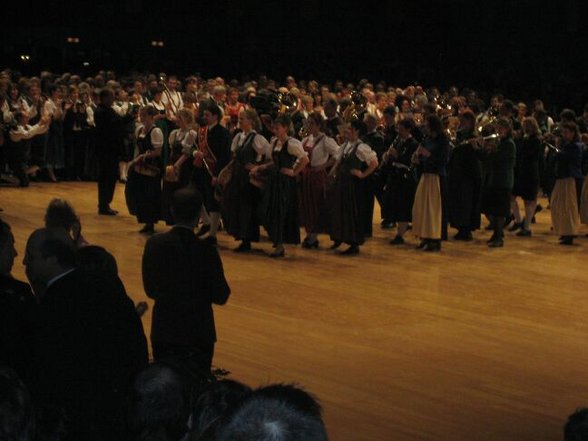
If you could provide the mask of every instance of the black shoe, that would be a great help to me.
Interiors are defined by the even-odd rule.
[[[140,231],[139,229],[139,233],[151,235],[155,233],[154,226],[153,224],[146,224]]]
[[[281,258],[285,256],[285,251],[283,248],[279,249],[275,248],[277,249],[275,250],[271,253],[269,255],[270,258]]]
[[[343,242],[338,241],[334,241],[332,245],[330,247],[331,250],[334,250],[338,248],[342,243]]]
[[[518,223],[514,222],[512,226],[509,229],[508,227],[508,231],[513,232],[518,230],[522,228],[523,228],[523,222]]]
[[[141,301],[135,306],[136,314],[140,317],[142,317],[144,314],[149,308],[147,302],[143,301]]]
[[[390,240],[389,244],[390,243],[392,245],[401,245],[405,243],[403,237],[397,235],[394,239]]]
[[[423,251],[430,252],[437,252],[441,251],[441,241],[430,241],[423,247]]]
[[[340,254],[343,255],[354,255],[359,254],[359,246],[357,245],[352,245],[346,250],[341,252]]]
[[[472,241],[473,239],[472,233],[468,231],[467,232],[459,231],[454,237],[455,240],[462,241]]]
[[[537,204],[535,210],[535,214],[536,214],[542,211],[543,209],[543,208],[541,204]]]
[[[423,240],[415,247],[418,249],[422,249],[427,245],[428,241],[427,240]]]
[[[531,237],[532,235],[532,234],[531,230],[527,230],[523,228],[518,232],[517,231],[516,236],[521,237]]]
[[[395,227],[396,223],[392,221],[384,220],[382,220],[381,224],[381,228],[384,229],[390,229]]]
[[[489,244],[490,243],[495,241],[496,239],[496,234],[494,234],[485,242]]]
[[[309,242],[309,241],[305,239],[301,244],[302,248],[308,249],[317,248],[319,247],[319,242],[317,238],[314,242]]]
[[[562,236],[562,237],[559,242],[560,245],[569,245],[567,246],[573,245],[573,241],[574,237],[572,236]]]
[[[503,247],[504,245],[504,241],[501,239],[496,239],[492,241],[491,240],[488,244],[488,247],[493,248]]]
[[[107,209],[99,209],[98,214],[101,215],[114,216],[118,214],[118,211],[114,210],[110,208],[105,208]]]
[[[251,251],[251,244],[252,243],[243,241],[240,245],[233,250],[235,252],[239,253],[243,252],[247,252]]]
[[[216,246],[218,243],[216,236],[209,236],[203,239],[203,240],[211,245]]]
[[[200,227],[200,229],[195,233],[196,237],[200,237],[206,234],[210,229],[210,224],[205,224]]]

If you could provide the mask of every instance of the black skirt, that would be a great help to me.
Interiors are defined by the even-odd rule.
[[[532,201],[536,200],[539,188],[539,171],[537,166],[533,168],[519,170],[515,179],[513,194],[514,196],[518,196],[527,201]]]
[[[139,174],[132,169],[128,176],[128,180],[125,189],[125,197],[128,209],[130,214],[136,216],[139,223],[155,223],[161,219],[161,180],[159,176],[153,177]]]
[[[330,192],[331,214],[331,227],[330,236],[333,241],[360,245],[364,243],[365,239],[366,229],[364,225],[365,218],[364,211],[364,182],[358,178],[353,176],[348,173],[345,173],[338,176]]]
[[[222,206],[223,221],[225,225],[227,232],[237,240],[253,242],[259,241],[260,236],[257,212],[260,196],[260,190],[249,182],[249,173],[242,165],[235,163],[232,176],[224,191]]]
[[[299,206],[298,205],[298,192],[295,178],[284,175],[277,170],[274,170],[263,191],[262,200],[260,207],[260,218],[270,238],[274,244],[300,244]]]
[[[392,222],[412,222],[412,208],[414,201],[417,183],[411,172],[398,169],[393,169],[388,174],[386,185],[383,196],[382,214],[382,218],[386,219]]]
[[[487,187],[483,189],[482,200],[482,212],[487,215],[491,216],[508,217],[510,214],[511,189]]]

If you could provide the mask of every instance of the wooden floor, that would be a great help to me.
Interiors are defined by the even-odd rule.
[[[340,257],[326,250],[329,241],[321,236],[321,249],[310,251],[287,247],[287,258],[275,262],[261,254],[239,255],[229,251],[236,244],[223,233],[219,239],[226,275],[233,291],[228,305],[215,308],[219,338],[214,364],[232,372],[232,377],[254,386],[272,382],[297,382],[318,396],[323,405],[331,440],[561,440],[562,425],[575,407],[588,404],[588,238],[581,237],[576,247],[559,247],[549,229],[549,210],[539,214],[533,238],[516,238],[509,232],[504,249],[488,249],[485,245],[489,232],[477,232],[475,242],[465,244],[449,241],[440,254],[427,254],[414,250],[415,239],[409,236],[410,245],[397,248],[386,244],[392,233],[375,229],[375,237],[366,244],[358,257]],[[116,256],[129,295],[136,301],[147,300],[141,285],[140,262],[145,237],[137,233],[139,226],[125,211],[122,186],[118,186],[113,207],[126,214],[113,218],[97,216],[95,183],[59,184],[34,184],[28,189],[0,189],[1,216],[13,226],[20,256],[13,272],[17,278],[25,278],[21,260],[26,239],[31,230],[42,226],[44,207],[53,196],[71,200],[82,219],[85,236],[91,243],[103,245]],[[151,315],[144,315],[145,330],[149,334]],[[257,246],[265,251],[272,250],[266,241]]]

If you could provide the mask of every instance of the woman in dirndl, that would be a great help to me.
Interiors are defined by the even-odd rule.
[[[251,242],[258,242],[260,237],[259,224],[257,212],[260,196],[260,183],[250,178],[250,173],[253,168],[262,164],[271,163],[272,153],[271,147],[267,140],[255,130],[261,130],[261,123],[255,109],[246,109],[239,114],[238,121],[241,131],[232,139],[231,152],[233,158],[232,167],[232,175],[224,190],[222,206],[222,211],[226,229],[229,234],[242,243],[233,250],[237,252],[246,252],[251,251]]]
[[[487,243],[490,248],[504,247],[504,226],[506,219],[510,214],[510,204],[514,180],[514,170],[516,162],[516,146],[512,138],[512,122],[506,118],[499,118],[495,125],[498,133],[498,141],[491,138],[484,140],[484,148],[480,153],[484,160],[486,172],[482,193],[482,212],[489,218],[494,231]],[[491,128],[487,128],[481,133],[484,137],[489,136]]]
[[[296,178],[309,161],[300,141],[289,136],[292,124],[290,118],[286,115],[279,115],[273,123],[273,130],[275,137],[271,140],[273,162],[253,167],[250,173],[254,179],[262,175],[267,170],[271,172],[264,189],[260,211],[262,222],[273,244],[274,250],[269,256],[274,258],[285,257],[284,244],[300,244],[300,233],[298,197]]]
[[[442,194],[446,177],[446,169],[449,153],[449,141],[443,128],[443,124],[439,117],[433,114],[428,116],[425,120],[424,128],[426,136],[421,145],[417,148],[413,157],[414,162],[421,166],[422,172],[416,191],[412,212],[412,232],[422,240],[417,248],[431,252],[440,251],[444,227],[443,223],[444,215],[443,211]]]
[[[325,121],[321,114],[315,111],[309,115],[305,123],[309,135],[302,140],[302,145],[310,160],[309,167],[304,168],[301,174],[300,200],[302,224],[306,231],[306,236],[302,243],[302,248],[318,248],[319,242],[317,237],[319,233],[328,233],[328,214],[326,208],[327,170],[335,164],[339,151],[339,147],[335,140],[324,133]]]
[[[170,150],[169,165],[165,167],[165,174],[163,182],[162,195],[162,217],[168,226],[175,223],[171,209],[172,196],[175,191],[181,188],[186,187],[189,183],[192,171],[192,153],[197,134],[193,128],[194,124],[194,115],[192,111],[183,107],[177,112],[176,121],[178,128],[173,130],[170,134],[169,139]]]
[[[377,155],[367,144],[361,142],[360,137],[365,131],[364,123],[359,120],[353,120],[345,126],[344,133],[346,141],[341,147],[338,159],[330,174],[335,176],[335,181],[332,188],[329,202],[331,206],[331,217],[330,236],[334,243],[330,249],[336,249],[343,243],[347,243],[350,247],[342,252],[343,255],[353,255],[359,253],[359,246],[363,244],[365,240],[366,229],[364,223],[365,217],[364,213],[367,196],[366,192],[365,179],[373,173],[378,166]]]
[[[136,136],[138,149],[138,154],[129,165],[129,175],[125,190],[125,195],[129,213],[136,216],[139,223],[145,224],[139,232],[150,235],[154,233],[154,224],[160,220],[161,216],[161,151],[164,141],[162,131],[154,125],[154,119],[158,112],[153,106],[145,106],[140,111],[139,116],[142,124],[137,130]]]
[[[559,244],[564,245],[573,245],[573,240],[577,236],[580,220],[578,208],[578,194],[582,184],[582,164],[583,146],[579,141],[578,126],[573,122],[563,122],[561,126],[561,148],[556,152],[555,163],[555,184],[551,197],[551,214],[554,232],[559,236]]]

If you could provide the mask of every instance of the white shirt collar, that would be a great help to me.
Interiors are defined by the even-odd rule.
[[[64,277],[75,270],[77,268],[71,268],[71,269],[64,272],[56,276],[50,280],[49,280],[47,284],[47,288],[48,288],[53,284],[60,279]]]

